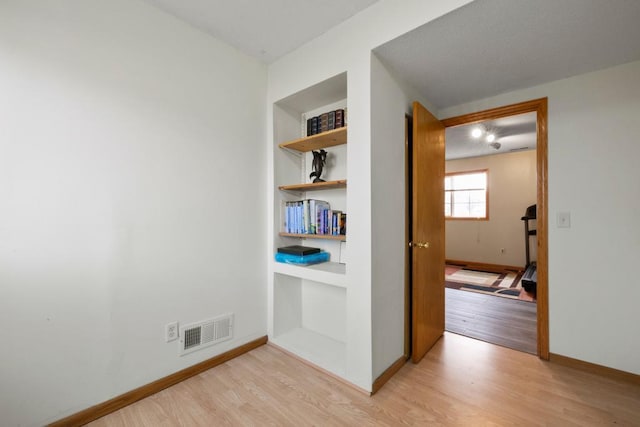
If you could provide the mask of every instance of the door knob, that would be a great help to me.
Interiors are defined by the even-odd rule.
[[[410,247],[421,248],[429,248],[429,242],[410,242],[409,245]]]

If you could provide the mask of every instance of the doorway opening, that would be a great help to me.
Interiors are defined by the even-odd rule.
[[[422,209],[426,206],[430,207],[431,212],[442,212],[442,224],[444,224],[444,133],[443,129],[472,124],[528,113],[536,113],[536,183],[537,229],[536,242],[537,254],[536,315],[536,354],[543,359],[549,359],[547,270],[548,266],[547,229],[547,98],[534,100],[450,118],[435,122],[433,116],[416,102],[414,109],[412,138],[408,139],[412,145],[412,169],[411,174],[412,204],[410,208],[412,225],[412,231],[408,237],[408,243],[412,246],[410,260],[412,266],[411,283],[407,290],[410,302],[407,307],[408,313],[407,321],[410,325],[411,351],[413,362],[419,361],[444,331],[444,260],[438,262],[440,273],[434,287],[433,280],[420,277],[422,268],[418,259],[429,252],[429,245],[421,241],[427,239],[443,243],[430,246],[444,253],[444,227],[430,227],[434,231],[432,235],[425,235],[418,226],[424,217]],[[427,152],[430,157],[436,151],[440,153],[432,177],[429,171],[425,172],[420,162]],[[420,183],[417,179],[424,182],[428,179],[440,188],[430,192],[431,196],[425,197],[425,193],[418,190]],[[426,330],[430,341],[424,344]],[[415,115],[418,108],[420,115]],[[434,150],[435,146],[442,146]]]
[[[527,266],[535,266],[536,249],[534,233],[523,236],[525,227],[535,230],[535,217],[523,224],[523,214],[536,204],[536,114],[532,112],[476,123],[445,128],[445,330],[450,332],[536,355],[537,349],[535,292],[526,274]]]

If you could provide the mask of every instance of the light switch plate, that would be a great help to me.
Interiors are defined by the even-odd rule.
[[[570,212],[558,212],[557,215],[557,227],[560,228],[570,228],[571,226],[571,217]]]

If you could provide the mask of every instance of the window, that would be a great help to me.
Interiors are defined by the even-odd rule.
[[[455,173],[448,173],[445,177],[445,218],[450,219],[480,219],[484,220],[488,219],[488,170],[482,170],[480,171],[475,171]]]

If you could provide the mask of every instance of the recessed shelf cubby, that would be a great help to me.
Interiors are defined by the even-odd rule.
[[[282,246],[299,245],[316,247],[331,254],[329,262],[306,266],[295,265],[271,261],[273,275],[270,341],[304,359],[340,377],[348,379],[347,360],[349,341],[347,337],[348,287],[347,265],[340,262],[347,244],[348,230],[346,234],[302,234],[287,232],[290,228],[285,228],[286,210],[295,202],[312,199],[325,202],[331,207],[327,210],[347,213],[347,150],[348,128],[345,121],[344,126],[306,137],[308,119],[332,111],[347,110],[347,74],[343,73],[273,103],[274,136],[273,145],[273,174],[274,188],[272,205],[274,222],[273,251]],[[321,177],[325,181],[314,183],[311,179],[313,152],[321,149],[327,151],[326,164]],[[306,220],[311,220],[310,212]]]

